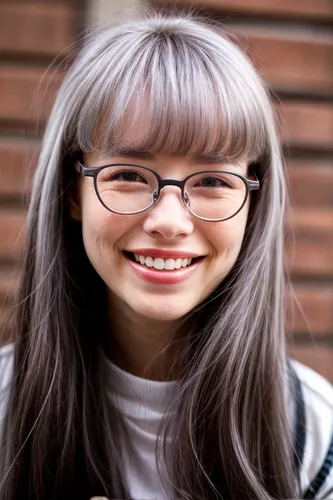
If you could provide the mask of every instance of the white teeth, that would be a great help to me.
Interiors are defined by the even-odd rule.
[[[192,261],[192,258],[186,258],[182,259],[180,258],[176,259],[170,258],[166,259],[160,258],[153,258],[149,256],[147,257],[138,254],[134,254],[135,261],[150,268],[154,268],[157,270],[173,270],[177,269],[184,268],[190,265]]]
[[[146,257],[145,261],[145,265],[148,267],[153,267],[154,263],[154,259],[153,258],[148,256],[149,257]]]
[[[140,264],[144,265],[145,263],[145,257],[141,255],[140,254],[139,259]]]
[[[164,268],[164,259],[160,258],[155,258],[153,262],[153,267],[158,270],[163,270]]]
[[[174,270],[176,266],[176,263],[174,259],[170,258],[171,259],[166,259],[164,262],[164,269],[169,270]]]
[[[178,269],[180,269],[182,266],[182,259],[177,259],[175,264],[175,268]]]

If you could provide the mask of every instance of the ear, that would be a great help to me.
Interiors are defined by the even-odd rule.
[[[82,220],[82,212],[79,193],[79,189],[77,184],[75,181],[70,187],[67,193],[67,197],[69,210],[69,213],[72,219],[81,222]]]

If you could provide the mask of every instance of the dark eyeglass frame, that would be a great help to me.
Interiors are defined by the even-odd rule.
[[[148,167],[130,163],[115,163],[104,165],[97,167],[85,167],[81,162],[77,160],[74,165],[75,170],[82,175],[86,177],[92,177],[94,180],[94,184],[95,192],[99,200],[106,209],[111,212],[120,215],[134,215],[142,213],[148,210],[158,202],[161,191],[165,186],[175,186],[180,188],[181,192],[181,197],[183,205],[195,218],[209,222],[220,222],[228,220],[237,215],[243,208],[248,198],[249,192],[253,190],[259,190],[260,186],[260,182],[257,177],[252,167],[252,169],[255,180],[248,179],[248,178],[241,174],[224,170],[206,170],[193,173],[180,181],[175,179],[162,179],[156,171]],[[244,200],[240,208],[232,215],[226,218],[216,219],[201,217],[191,211],[188,205],[189,199],[187,194],[184,190],[186,182],[191,178],[199,174],[203,174],[204,173],[212,174],[223,173],[230,174],[239,178],[244,182],[246,189]],[[145,208],[141,210],[133,212],[120,212],[113,210],[104,203],[99,194],[97,186],[97,176],[103,169],[115,166],[133,167],[143,169],[153,174],[157,180],[158,186],[156,190],[152,194],[152,202]]]

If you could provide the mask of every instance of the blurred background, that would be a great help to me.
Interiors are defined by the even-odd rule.
[[[291,297],[288,301],[290,339],[289,349],[292,356],[315,369],[333,383],[333,0],[179,0],[175,1],[139,0],[23,0],[0,0],[0,333],[0,344],[6,343],[10,337],[9,313],[18,281],[25,228],[25,219],[33,170],[36,164],[44,125],[51,107],[54,94],[68,64],[74,56],[78,41],[87,25],[119,15],[125,10],[141,5],[148,5],[169,10],[192,6],[223,24],[230,33],[235,34],[268,83],[274,94],[287,163],[287,172],[293,209],[292,220],[296,241],[289,237],[286,244],[286,263],[291,272],[296,297],[301,309],[291,306]],[[56,56],[57,58],[52,70],[48,69]]]

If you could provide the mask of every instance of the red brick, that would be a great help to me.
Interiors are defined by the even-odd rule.
[[[0,67],[0,118],[3,122],[10,121],[30,121],[41,122],[46,119],[49,114],[52,105],[54,101],[55,93],[63,77],[63,73],[59,70],[48,72],[44,69],[37,67],[27,67],[4,65],[3,63]]]
[[[303,242],[297,239],[294,251],[287,246],[286,259],[287,265],[293,276],[299,276],[311,278],[312,277],[323,277],[333,276],[332,245],[328,246],[327,243],[323,244],[320,242]]]
[[[333,207],[333,162],[313,161],[297,161],[295,160],[288,163],[287,174],[290,196],[292,202],[295,208],[301,207],[326,208]]]
[[[0,195],[9,196],[26,195],[31,192],[32,177],[34,172],[39,151],[38,142],[10,139],[0,139],[0,176],[1,180],[0,187]]]
[[[293,222],[298,235],[311,238],[312,236],[319,237],[324,234],[328,234],[328,239],[331,240],[333,236],[333,210],[327,209],[328,210],[322,209],[313,209],[308,207],[304,208],[295,209],[293,213]]]
[[[296,35],[292,30],[280,30],[245,26],[234,27],[232,24],[231,29],[236,36],[240,43],[241,47],[245,49],[257,68],[271,87],[279,90],[305,91],[318,93],[323,92],[331,92],[333,85],[333,69],[332,65],[333,55],[333,36],[326,36],[310,35],[305,32]]]
[[[2,235],[5,235],[0,240],[0,259],[9,260],[16,260],[20,258],[25,236],[25,212],[20,210],[3,210],[0,211],[0,230]]]
[[[75,21],[73,9],[70,6],[63,3],[31,2],[24,2],[18,3],[12,2],[10,3],[0,3],[0,10],[1,27],[0,34],[0,50],[8,52],[18,52],[24,54],[30,53],[54,56],[61,52],[65,55],[74,35]]]
[[[328,20],[333,19],[333,8],[331,0],[241,0],[191,0],[191,5],[196,6],[211,8],[221,12],[226,12],[227,14],[238,13],[266,14],[273,15],[284,16],[293,18],[298,17],[305,17],[311,20],[321,19]],[[157,1],[151,0],[150,4],[155,5],[159,5],[163,7],[174,5],[180,6],[189,4],[188,0],[163,0]]]
[[[298,210],[294,212],[293,216],[295,241],[292,237],[289,237],[286,246],[286,262],[291,271],[294,275],[311,276],[333,276],[333,210]]]
[[[294,332],[296,335],[300,333],[304,334],[320,336],[325,335],[333,335],[333,286],[325,285],[301,285],[299,284],[294,286],[294,291],[296,299],[291,295],[289,296],[288,307],[288,328],[290,332]]]
[[[16,292],[18,288],[20,273],[19,269],[0,269],[0,304],[7,303],[11,303],[15,296]]]
[[[333,105],[319,102],[286,101],[277,105],[277,110],[280,117],[282,138],[285,143],[290,143],[295,146],[329,149],[333,149]]]
[[[13,314],[14,314],[13,308],[8,305],[6,306],[2,305],[0,308],[0,347],[6,344],[11,341],[12,333],[12,329],[14,322],[13,323],[14,318]]]
[[[295,344],[290,346],[289,346],[288,350],[290,355],[295,359],[310,367],[323,376],[333,384],[333,350],[328,347],[315,345],[311,346],[303,346]]]
[[[15,293],[17,289],[18,277],[18,273],[9,270],[5,271],[0,270],[0,346],[1,346],[7,343],[11,334],[12,327],[13,321],[13,300]]]

